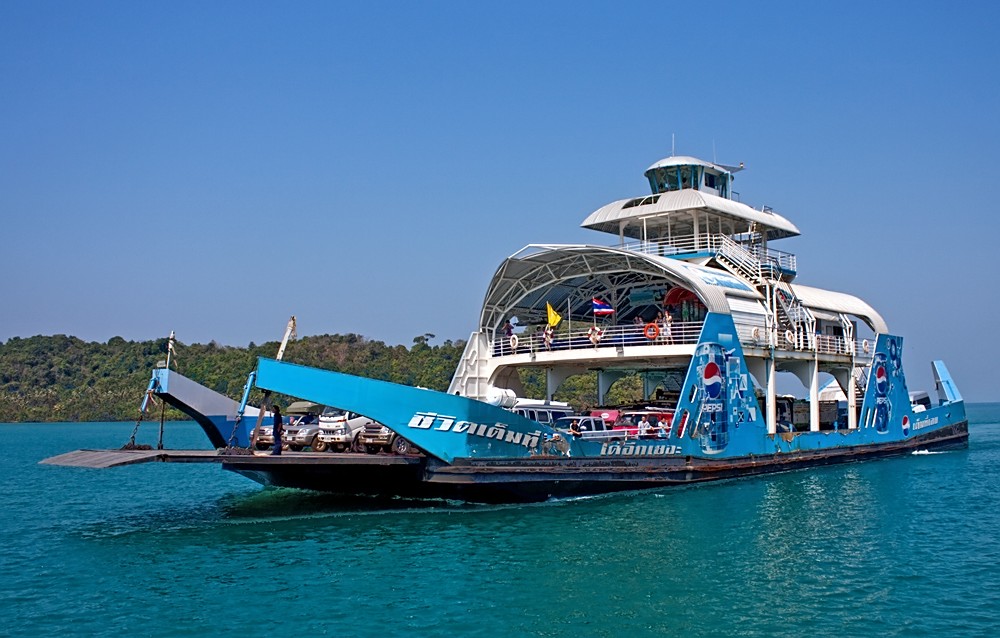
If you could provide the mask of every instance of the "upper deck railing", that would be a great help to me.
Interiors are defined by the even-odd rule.
[[[727,234],[710,234],[675,236],[670,238],[626,243],[622,247],[636,252],[669,257],[682,257],[687,255],[724,253],[734,243],[757,260],[762,268],[793,273],[797,272],[797,257],[793,254],[769,248],[764,250],[759,243],[736,239]]]
[[[649,327],[655,324],[606,326],[597,333],[594,326],[582,323],[568,332],[557,332],[547,342],[542,331],[514,335],[513,339],[505,337],[496,337],[491,344],[493,357],[549,352],[623,347],[697,344],[704,322],[672,322],[669,331],[657,323],[655,330]],[[736,330],[743,349],[768,348],[772,340],[777,350],[812,352],[829,355],[852,356],[861,360],[870,359],[874,344],[864,340],[850,340],[836,336],[808,334],[802,331],[789,330],[770,336],[763,326],[739,325]]]
[[[547,343],[543,332],[515,335],[513,339],[504,337],[493,339],[493,356],[502,356],[543,352],[638,346],[686,344],[697,344],[704,322],[695,322],[673,322],[668,332],[660,324],[633,325],[618,325],[599,328],[585,323],[575,324],[570,332],[556,332]],[[652,325],[656,325],[656,330],[647,327]]]

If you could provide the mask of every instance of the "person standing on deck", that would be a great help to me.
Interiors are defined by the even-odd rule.
[[[644,437],[649,434],[650,429],[652,427],[648,420],[646,415],[642,415],[640,420],[638,424],[637,435],[640,437]]]
[[[280,455],[282,450],[282,442],[283,426],[280,406],[276,405],[272,408],[273,414],[273,434],[274,442],[271,454],[274,455]]]
[[[668,310],[667,312],[663,313],[662,322],[662,334],[667,344],[673,344],[672,331],[672,325],[673,321],[671,315]]]

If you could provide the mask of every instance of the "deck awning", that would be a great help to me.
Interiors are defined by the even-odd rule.
[[[703,267],[677,260],[613,247],[582,245],[530,245],[503,262],[492,279],[481,311],[480,330],[494,331],[512,316],[517,316],[522,323],[543,323],[547,302],[561,314],[569,307],[575,317],[590,313],[591,299],[597,297],[609,303],[619,311],[628,306],[630,293],[646,290],[664,291],[668,288],[680,287],[690,291],[711,312],[730,313],[726,294],[761,299],[761,294],[745,282],[720,270]]]
[[[881,315],[867,303],[859,298],[852,295],[791,283],[790,288],[806,307],[812,310],[828,311],[832,313],[839,313],[855,316],[865,321],[877,334],[888,334],[888,327]]]
[[[799,235],[800,231],[794,224],[782,216],[770,210],[757,210],[743,203],[692,189],[683,189],[640,198],[643,204],[636,205],[636,198],[623,199],[610,203],[589,215],[581,225],[583,227],[642,240],[642,228],[666,227],[669,216],[673,235],[691,234],[692,221],[690,216],[682,213],[708,213],[748,224],[755,222],[759,227],[767,229],[768,239],[777,239]],[[713,228],[703,228],[702,232],[713,232]]]

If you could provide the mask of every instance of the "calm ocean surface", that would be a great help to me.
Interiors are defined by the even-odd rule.
[[[84,447],[119,447],[132,431],[129,423],[1,424],[0,627],[1,636],[189,636],[193,635],[490,636],[941,636],[997,635],[1000,620],[1000,404],[968,405],[971,433],[969,450],[919,455],[712,484],[524,506],[417,505],[347,502],[308,492],[266,488],[212,465],[150,464],[102,471],[37,465],[42,458]],[[194,423],[167,423],[167,447],[207,447]],[[144,425],[139,440],[150,442],[156,426]]]

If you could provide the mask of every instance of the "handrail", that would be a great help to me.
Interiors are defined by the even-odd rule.
[[[496,337],[492,343],[492,356],[502,356],[572,350],[582,350],[600,348],[663,345],[696,344],[701,333],[703,321],[693,322],[672,322],[669,332],[658,323],[655,337],[651,340],[646,333],[646,327],[652,324],[634,325],[617,325],[602,327],[600,337],[592,336],[592,326],[585,324],[586,328],[574,329],[570,332],[558,332],[552,336],[550,343],[546,345],[544,333],[540,331],[530,334],[523,333],[516,336],[516,345],[507,337]]]
[[[726,257],[730,261],[750,280],[756,282],[760,281],[761,269],[761,263],[757,256],[748,250],[744,246],[727,236],[721,234],[719,244],[719,254]]]
[[[695,253],[718,253],[725,242],[731,242],[740,248],[757,261],[774,266],[783,271],[797,272],[797,259],[794,254],[770,248],[764,249],[757,243],[736,240],[728,235],[717,233],[713,234],[689,235],[676,236],[668,238],[625,243],[620,247],[636,252],[661,256],[672,257]]]
[[[617,325],[604,327],[599,338],[590,339],[592,326],[554,334],[547,346],[543,332],[516,335],[516,344],[512,344],[509,337],[498,337],[492,341],[491,350],[494,357],[537,353],[621,347],[678,345],[693,345],[698,343],[704,321],[689,322],[673,322],[668,335],[658,324],[659,331],[652,340],[645,333],[646,325]],[[852,356],[860,362],[869,361],[872,357],[870,343],[868,352],[864,352],[863,341],[850,340],[840,336],[809,334],[801,329],[790,329],[779,331],[770,340],[766,327],[741,324],[737,326],[737,334],[742,346],[752,348],[767,348],[769,343],[774,343],[779,350],[816,352],[822,354]]]

